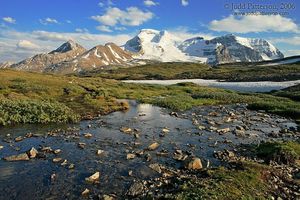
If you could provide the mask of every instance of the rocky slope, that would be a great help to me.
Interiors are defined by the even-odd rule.
[[[80,55],[86,51],[86,49],[81,46],[73,41],[70,40],[63,44],[58,48],[55,50],[48,53],[39,54],[31,57],[20,62],[15,64],[11,65],[11,68],[19,70],[27,71],[42,72],[48,67],[51,65],[70,60]]]
[[[12,62],[2,62],[4,63],[0,63],[0,69],[8,68],[14,63]]]
[[[265,40],[261,39],[254,39],[238,37],[231,34],[215,38],[209,41],[210,43],[217,44],[221,44],[227,49],[231,59],[228,61],[233,62],[254,62],[266,60],[279,59],[284,57],[284,55],[275,47],[272,44]]]
[[[113,43],[108,43],[103,46],[101,45],[96,46],[71,60],[63,62],[58,63],[50,66],[45,69],[46,72],[65,73],[70,73],[79,72],[85,70],[89,70],[98,69],[110,65],[123,65],[128,62],[132,60],[132,54],[125,51],[115,44]]]

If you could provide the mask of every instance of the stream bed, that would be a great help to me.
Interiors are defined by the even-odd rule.
[[[267,140],[285,140],[294,139],[299,135],[281,134],[282,130],[297,130],[297,125],[292,120],[262,112],[248,110],[245,105],[212,106],[198,107],[186,112],[171,114],[169,110],[146,104],[139,104],[134,101],[130,101],[130,109],[126,112],[116,112],[93,120],[83,121],[78,124],[48,125],[20,125],[12,127],[4,127],[0,128],[0,154],[0,200],[17,199],[23,200],[30,199],[78,199],[83,198],[82,193],[86,188],[90,190],[89,199],[98,199],[105,195],[112,195],[119,199],[123,199],[132,183],[138,180],[153,180],[162,174],[148,166],[156,163],[177,170],[181,170],[183,162],[173,158],[176,150],[182,151],[184,155],[200,157],[203,166],[216,167],[223,163],[214,157],[214,151],[233,150],[240,144],[254,144]],[[33,147],[43,153],[41,157],[23,161],[8,162],[3,159],[8,156],[15,155],[28,151]],[[99,183],[95,184],[86,183],[85,179],[96,172],[100,172]],[[158,148],[150,151],[148,147],[155,142],[159,144]],[[62,158],[57,162],[53,162],[53,158]],[[62,151],[57,154],[53,153],[56,149]],[[245,129],[237,134],[236,129]],[[128,154],[133,155],[133,158],[128,158]],[[22,138],[17,143],[16,138]],[[85,143],[81,147],[79,143]]]

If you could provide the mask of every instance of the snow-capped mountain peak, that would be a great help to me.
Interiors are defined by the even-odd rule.
[[[203,58],[192,58],[181,51],[178,47],[181,41],[176,35],[174,35],[167,31],[159,31],[151,29],[142,29],[139,34],[130,40],[124,45],[124,49],[130,51],[137,53],[136,58],[142,59],[157,60],[165,62],[174,61],[190,61],[194,60],[203,61]]]
[[[233,34],[223,36],[214,38],[210,41],[216,44],[219,43],[223,45],[228,51],[231,57],[231,62],[253,62],[266,60],[279,59],[283,58],[284,56],[280,51],[269,42],[267,40],[261,39],[249,38],[245,38],[233,35]]]
[[[142,59],[157,60],[165,62],[166,61],[186,61],[199,62],[197,61],[206,62],[212,64],[226,63],[231,62],[252,62],[275,59],[279,59],[284,57],[282,53],[275,47],[267,41],[263,39],[257,39],[245,38],[230,34],[214,38],[215,39],[207,40],[200,36],[188,39],[184,41],[175,35],[167,31],[160,31],[152,29],[142,29],[138,34],[124,45],[124,49],[136,53],[136,58]]]

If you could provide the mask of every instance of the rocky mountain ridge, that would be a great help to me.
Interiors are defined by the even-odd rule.
[[[207,40],[202,37],[191,38],[183,41],[174,35],[166,31],[160,31],[149,29],[142,29],[139,34],[130,40],[124,45],[124,49],[138,53],[136,58],[140,58],[154,60],[159,60],[163,62],[168,61],[182,61],[203,62],[211,64],[219,64],[235,62],[255,62],[283,58],[284,56],[276,47],[266,40],[262,39],[243,38],[231,34]]]
[[[257,62],[280,59],[285,57],[276,47],[266,40],[260,39],[243,38],[230,34],[208,40],[201,37],[196,37],[184,40],[167,31],[161,31],[150,29],[142,29],[137,35],[120,47],[113,43],[108,43],[104,45],[98,45],[89,50],[86,49],[72,40],[66,42],[56,49],[48,53],[44,53],[33,56],[18,63],[13,64],[9,63],[0,64],[0,68],[10,68],[27,71],[57,73],[75,73],[97,69],[103,69],[112,66],[125,66],[142,65],[151,62],[196,62],[207,63],[213,65],[228,63],[243,62]]]

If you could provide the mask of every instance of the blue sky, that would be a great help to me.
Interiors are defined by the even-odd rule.
[[[197,0],[50,0],[0,0],[0,62],[8,60],[17,61],[37,53],[50,51],[66,40],[71,39],[75,40],[87,48],[108,42],[114,42],[120,45],[133,36],[142,28],[149,28],[161,30],[167,30],[176,34],[184,39],[195,36],[202,36],[209,38],[230,33],[245,37],[264,38],[269,40],[287,55],[293,55],[300,54],[300,1],[296,0],[283,1],[275,0],[211,0],[207,1]],[[245,8],[249,2],[256,6],[271,6],[267,8]],[[260,13],[256,15],[236,16],[236,14],[253,12]],[[280,12],[281,15],[262,15],[261,12]],[[283,2],[288,2],[285,9],[279,9]]]

